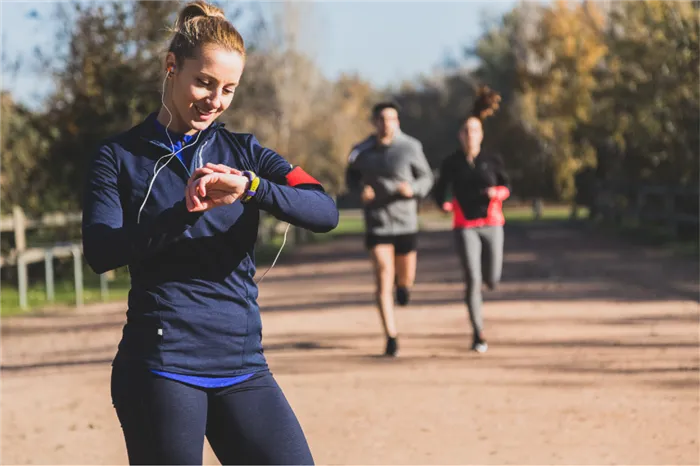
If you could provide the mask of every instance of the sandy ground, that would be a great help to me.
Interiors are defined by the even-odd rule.
[[[318,464],[696,464],[700,463],[698,263],[563,225],[510,225],[507,230],[503,285],[486,296],[485,313],[490,349],[484,356],[469,352],[470,332],[462,299],[463,287],[457,258],[453,256],[451,233],[436,226],[421,234],[418,279],[409,308],[398,308],[401,354],[396,360],[379,357],[384,343],[372,298],[371,268],[358,236],[304,247],[285,255],[261,285],[266,354],[273,371],[301,421]],[[120,429],[111,404],[109,390],[110,365],[124,320],[124,302],[4,319],[2,323],[1,458],[3,464],[126,464],[126,455]],[[207,445],[205,463],[218,464]]]

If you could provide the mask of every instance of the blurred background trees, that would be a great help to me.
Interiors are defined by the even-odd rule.
[[[501,111],[487,122],[485,146],[502,153],[513,179],[513,194],[522,200],[537,197],[564,202],[573,198],[577,173],[591,169],[602,178],[629,183],[662,183],[682,186],[698,184],[699,81],[698,2],[641,1],[637,2],[568,2],[560,0],[547,4],[522,2],[502,17],[486,23],[477,44],[466,48],[460,60],[395,89],[376,89],[360,76],[342,76],[332,81],[323,76],[298,39],[309,20],[303,9],[314,5],[301,2],[283,4],[279,15],[270,21],[249,3],[228,12],[229,18],[255,17],[249,30],[242,31],[250,52],[240,91],[222,120],[230,130],[255,133],[261,141],[314,174],[335,194],[344,192],[343,175],[350,146],[370,133],[369,111],[378,98],[393,98],[402,105],[402,129],[421,140],[433,168],[457,146],[456,131],[470,109],[476,86],[486,84],[503,95]],[[2,93],[2,209],[5,213],[18,204],[28,213],[80,209],[84,171],[90,154],[103,138],[133,126],[159,107],[163,59],[170,37],[167,30],[182,3],[141,1],[113,3],[63,4],[56,13],[66,27],[57,36],[55,50],[42,50],[41,65],[53,75],[56,87],[40,110],[31,111],[15,101],[10,93]]]

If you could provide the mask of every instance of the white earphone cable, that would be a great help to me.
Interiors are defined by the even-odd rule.
[[[172,114],[165,103],[164,99],[165,87],[168,75],[167,74],[162,86],[161,103],[169,115],[169,120],[165,131],[171,146],[171,153],[160,157],[156,162],[154,166],[154,175],[149,185],[146,195],[142,204],[139,209],[137,216],[137,224],[139,224],[141,214],[150,195],[152,188],[157,177],[161,170],[166,167],[171,160],[179,153],[197,143],[197,142],[202,131],[197,132],[197,136],[193,142],[175,151],[174,144],[171,138],[168,130],[173,118]],[[165,157],[169,157],[167,161],[158,169],[158,165]]]
[[[287,234],[291,225],[291,224],[288,223],[284,233],[283,241],[277,254],[271,265],[260,278],[260,279],[256,281],[256,284],[259,284],[264,278],[267,274],[275,265],[286,243],[287,238]]]
[[[158,175],[176,155],[185,149],[196,144],[202,131],[197,132],[197,136],[193,142],[183,147],[176,151],[168,130],[173,118],[173,115],[165,103],[164,97],[168,75],[167,73],[162,86],[161,101],[162,105],[169,115],[169,120],[166,126],[166,135],[170,143],[171,153],[163,156],[158,159],[154,166],[154,175],[150,183],[144,200],[139,209],[137,216],[137,224],[140,224],[140,217],[143,210],[152,190],[155,181]],[[283,240],[281,245],[272,264],[255,283],[258,284],[264,279],[267,274],[276,264],[287,241],[287,235],[291,224],[288,223],[284,233]],[[165,157],[169,159],[158,169],[158,165]],[[199,157],[200,166],[204,166],[200,150]]]

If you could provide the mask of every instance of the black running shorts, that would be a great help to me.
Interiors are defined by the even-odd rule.
[[[395,249],[395,254],[400,255],[404,255],[417,250],[417,233],[412,234],[394,235],[381,235],[367,234],[365,238],[365,244],[367,248],[371,250],[376,246],[382,244],[393,244]]]

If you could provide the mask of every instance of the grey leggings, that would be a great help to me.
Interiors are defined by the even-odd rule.
[[[455,229],[454,234],[463,270],[466,288],[465,293],[465,299],[475,336],[480,336],[483,328],[482,307],[482,284],[485,280],[488,287],[493,289],[500,280],[502,270],[504,235],[502,226],[485,226],[482,227]]]

